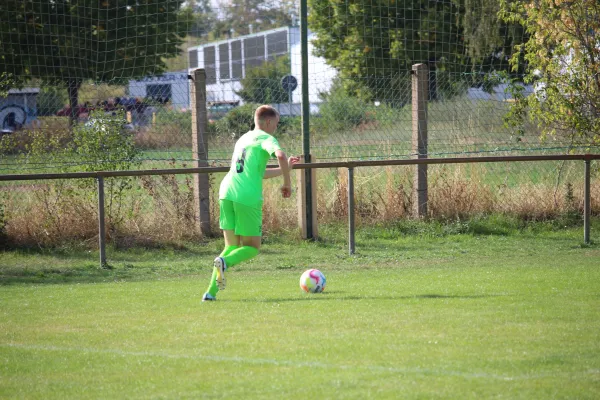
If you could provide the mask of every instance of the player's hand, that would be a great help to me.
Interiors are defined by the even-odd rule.
[[[281,186],[281,191],[283,198],[288,198],[290,197],[292,192],[291,185],[287,185],[285,184]]]
[[[296,156],[292,156],[288,158],[288,163],[290,167],[290,168],[294,165],[298,163],[300,160],[300,158]]]

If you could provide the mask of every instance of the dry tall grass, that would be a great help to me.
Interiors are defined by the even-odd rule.
[[[507,184],[490,179],[484,167],[446,165],[429,170],[429,218],[439,220],[463,220],[475,216],[498,213],[514,216],[526,220],[539,220],[555,218],[568,213],[583,213],[583,180],[556,183],[553,179]],[[95,193],[83,193],[77,190],[74,181],[47,181],[30,184],[14,183],[0,185],[0,207],[4,234],[0,238],[18,246],[59,246],[66,243],[79,243],[93,248],[97,247],[98,223],[97,200]],[[131,189],[127,191],[121,205],[110,210],[111,216],[107,224],[107,235],[110,242],[117,246],[158,246],[202,239],[194,211],[193,188],[191,176],[147,176],[135,180]],[[373,168],[355,169],[355,210],[357,224],[384,223],[411,217],[412,168],[404,167]],[[339,221],[345,222],[348,216],[347,196],[348,178],[346,169],[320,170],[317,174],[317,195],[318,219],[320,223]],[[296,199],[282,199],[279,191],[280,179],[266,180],[264,192],[264,221],[263,232],[268,235],[284,231],[298,231]],[[218,180],[212,176],[211,224],[218,235]],[[595,174],[591,186],[592,213],[600,216],[600,182]]]
[[[98,235],[98,220],[97,207],[91,202],[82,196],[74,197],[70,196],[71,186],[64,183],[55,181],[38,183],[15,185],[8,196],[4,196],[5,240],[15,246],[26,246],[52,247],[71,242],[80,242],[87,243]]]
[[[495,198],[492,188],[481,179],[477,169],[470,168],[466,166],[459,165],[451,168],[447,166],[437,169],[437,173],[430,177],[430,183],[428,209],[429,215],[434,218],[449,219],[463,219],[473,215],[477,215],[495,211],[494,206]],[[469,169],[471,173],[467,176],[464,169]]]

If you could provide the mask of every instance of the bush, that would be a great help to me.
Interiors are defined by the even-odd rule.
[[[124,128],[125,119],[122,111],[109,115],[101,111],[93,111],[87,123],[75,126],[73,130],[73,143],[65,150],[66,159],[77,165],[79,170],[88,171],[104,171],[127,170],[132,169],[140,164],[138,157],[141,151],[135,147],[133,134]],[[120,224],[124,218],[121,208],[125,202],[126,192],[132,188],[135,179],[131,177],[105,179],[106,213],[107,224],[109,228]],[[70,194],[75,198],[87,198],[91,201],[95,194],[96,181],[82,179],[75,182],[79,190],[74,189]]]
[[[251,130],[254,126],[254,116],[255,110],[261,105],[256,103],[247,103],[231,110],[221,119],[212,124],[209,124],[209,132],[215,136],[236,139],[245,133]],[[297,135],[301,134],[301,117],[296,117],[282,116],[274,136],[279,137],[286,135]]]
[[[118,112],[114,115],[108,115],[101,111],[96,111],[91,113],[89,121],[83,124],[78,124],[73,130],[73,145],[68,152],[74,162],[80,164],[80,168],[85,171],[120,170],[126,170],[138,163],[136,159],[139,153],[135,146],[132,134],[124,128],[124,112]]]
[[[19,156],[14,160],[13,166],[21,168],[32,162],[30,156],[36,156],[30,151],[35,142],[44,147],[44,151],[41,153],[38,161],[47,163],[50,161],[46,157],[48,151],[48,147],[52,147],[56,141],[56,148],[64,148],[70,140],[69,122],[68,118],[62,117],[39,117],[35,124],[24,128],[10,135],[4,135],[0,141],[0,156],[11,155]],[[18,157],[25,158],[22,160]]]
[[[322,118],[330,124],[330,126],[336,126],[340,128],[354,127],[365,121],[365,112],[366,104],[360,100],[340,93],[335,93],[334,95],[329,97],[327,102],[320,109]]]
[[[353,128],[369,120],[369,115],[367,111],[371,105],[355,96],[350,95],[343,86],[342,82],[338,79],[334,83],[329,93],[320,95],[324,101],[320,108],[320,113],[321,117],[317,119],[319,127],[329,131],[334,130],[344,130],[349,128]]]
[[[229,111],[225,116],[214,124],[214,129],[216,136],[234,138],[236,139],[253,128],[254,111],[261,105],[256,103],[246,103]]]
[[[285,55],[277,58],[276,60],[264,62],[261,66],[253,68],[247,70],[246,75],[240,82],[242,89],[236,92],[245,102],[252,103],[268,104],[279,103],[287,103],[289,100],[289,93],[282,87],[281,80],[284,76],[289,75],[291,70],[289,56]]]

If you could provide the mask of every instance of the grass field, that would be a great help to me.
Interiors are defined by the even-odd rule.
[[[600,395],[600,249],[597,244],[582,246],[581,227],[559,229],[557,225],[535,224],[523,229],[501,221],[485,221],[466,225],[410,224],[384,228],[364,227],[357,234],[357,255],[348,256],[343,226],[322,228],[323,241],[308,244],[289,237],[269,236],[259,257],[228,272],[228,287],[213,304],[200,302],[210,273],[210,261],[223,243],[217,240],[180,249],[110,250],[111,270],[98,269],[97,253],[71,251],[46,253],[18,251],[0,253],[0,398],[187,398],[302,399],[306,398],[355,399],[373,398],[534,399],[560,398],[597,399]],[[325,294],[307,296],[297,287],[300,274],[308,267],[320,268],[329,279]],[[594,219],[593,233],[600,231],[600,221]]]

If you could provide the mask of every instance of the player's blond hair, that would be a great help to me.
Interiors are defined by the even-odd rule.
[[[261,121],[265,121],[265,120],[274,118],[279,116],[279,114],[277,110],[271,106],[269,105],[263,105],[259,107],[258,107],[255,112],[255,122]]]

